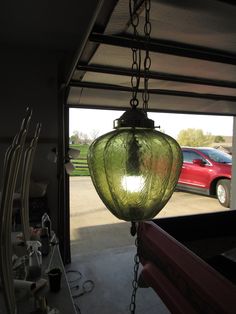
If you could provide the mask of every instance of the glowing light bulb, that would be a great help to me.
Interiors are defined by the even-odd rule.
[[[122,179],[122,185],[123,189],[129,192],[133,193],[137,193],[141,191],[144,187],[145,180],[144,179],[142,176],[124,176]]]

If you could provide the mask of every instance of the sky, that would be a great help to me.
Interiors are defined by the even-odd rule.
[[[232,136],[233,126],[233,117],[225,116],[194,115],[186,114],[155,113],[148,113],[148,117],[155,121],[155,126],[160,126],[163,131],[176,139],[181,130],[190,128],[201,129],[203,130],[204,134],[209,133],[213,135]],[[90,137],[95,131],[99,136],[113,130],[113,121],[122,115],[123,111],[92,109],[78,109],[70,108],[70,123],[69,132],[71,137],[74,131],[85,133]]]

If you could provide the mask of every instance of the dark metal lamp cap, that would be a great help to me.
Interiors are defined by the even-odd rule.
[[[120,128],[123,127],[134,127],[147,128],[154,129],[154,121],[150,119],[147,117],[147,113],[141,109],[135,108],[131,108],[124,112],[124,114],[118,119],[114,120],[113,125],[114,129]]]

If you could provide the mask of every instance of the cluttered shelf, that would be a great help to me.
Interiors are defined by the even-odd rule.
[[[56,314],[62,313],[75,314],[76,312],[70,290],[62,260],[60,254],[59,249],[57,243],[52,249],[53,257],[50,263],[51,256],[51,254],[43,258],[41,280],[38,280],[39,285],[42,284],[38,291],[36,283],[36,290],[31,298],[23,298],[17,302],[18,311],[22,314],[31,313],[49,313]],[[49,269],[54,272],[54,276],[58,268],[61,272],[61,276],[60,287],[52,287],[53,281],[50,284],[48,274]],[[54,280],[54,284],[58,284],[56,276],[53,280]]]
[[[37,241],[38,240],[27,241],[27,249],[19,239],[19,233],[15,232],[12,232],[13,254],[13,273],[17,313],[22,314],[41,314],[39,313],[57,314],[62,313],[75,314],[76,311],[62,260],[60,254],[57,237],[52,231],[50,241],[50,246],[43,247],[43,242]],[[3,292],[0,288],[0,306],[2,314],[7,314],[8,312],[4,304],[4,299]],[[42,245],[39,251],[38,249]]]

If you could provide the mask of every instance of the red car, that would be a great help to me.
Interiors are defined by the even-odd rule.
[[[232,157],[228,154],[216,149],[207,147],[205,148],[198,148],[182,147],[183,157],[183,164],[181,173],[177,185],[177,189],[201,194],[210,195],[215,195],[222,206],[226,207],[230,207],[230,197],[231,177]]]

